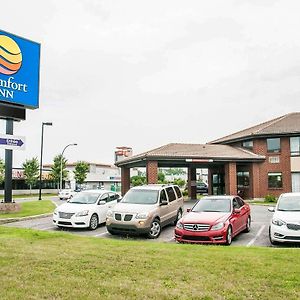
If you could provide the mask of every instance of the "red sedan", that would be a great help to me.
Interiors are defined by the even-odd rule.
[[[175,228],[175,240],[178,242],[201,243],[221,243],[229,245],[231,244],[233,238],[242,231],[249,232],[251,223],[250,207],[238,196],[207,196],[198,201],[190,211],[189,209],[187,214],[179,220]]]

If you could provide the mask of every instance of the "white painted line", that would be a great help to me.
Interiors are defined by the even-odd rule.
[[[265,225],[261,226],[261,227],[254,238],[247,244],[247,247],[249,247],[254,244],[254,243],[261,234],[265,227]]]
[[[97,237],[108,234],[108,231],[105,231],[105,232],[98,234],[97,234],[92,237]]]

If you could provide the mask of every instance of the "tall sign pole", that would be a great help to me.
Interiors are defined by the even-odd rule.
[[[5,199],[5,203],[11,203],[12,201],[12,166],[13,150],[10,150],[6,149],[5,152]],[[6,134],[12,135],[13,133],[13,120],[11,119],[7,119],[6,122]]]

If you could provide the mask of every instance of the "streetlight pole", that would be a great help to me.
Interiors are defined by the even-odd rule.
[[[60,176],[60,190],[62,190],[63,173],[62,165],[63,163],[63,155],[66,149],[70,146],[77,146],[77,143],[71,143],[73,144],[69,144],[66,146],[64,148],[61,155],[61,161]]]
[[[42,126],[41,143],[41,147],[40,164],[40,168],[39,172],[40,170],[39,177],[39,196],[38,200],[42,200],[41,198],[42,182],[42,166],[43,150],[43,138],[44,130],[44,126],[52,126],[52,122],[42,122]]]

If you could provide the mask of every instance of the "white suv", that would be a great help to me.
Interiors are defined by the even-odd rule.
[[[147,186],[132,187],[125,195],[120,202],[116,204],[112,210],[108,211],[106,221],[106,226],[109,233],[114,234],[147,234],[148,237],[153,239],[159,236],[163,226],[173,223],[175,225],[182,216],[183,212],[183,197],[178,185],[145,185]]]

